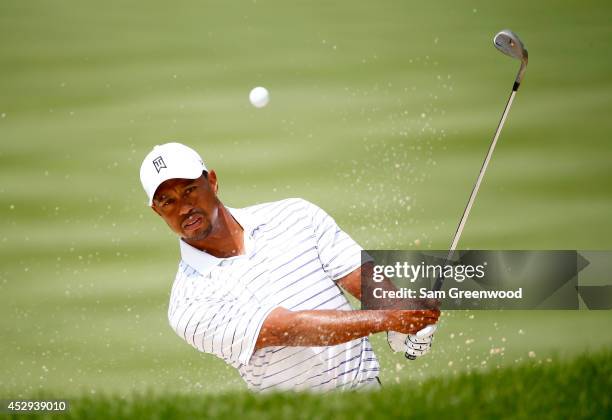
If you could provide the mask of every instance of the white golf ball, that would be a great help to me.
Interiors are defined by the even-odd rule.
[[[260,108],[265,107],[268,103],[270,98],[269,93],[267,89],[263,87],[256,87],[251,90],[249,95],[249,99],[252,105],[256,107],[256,108]]]

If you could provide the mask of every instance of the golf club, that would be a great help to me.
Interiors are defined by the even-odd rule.
[[[521,65],[512,88],[511,93],[500,120],[476,181],[453,238],[446,261],[447,262],[451,260],[456,249],[481,183],[497,143],[499,136],[509,112],[515,96],[519,88],[525,72],[528,61],[528,52],[523,43],[515,33],[509,30],[502,30],[495,35],[493,39],[494,46],[503,53],[511,57],[521,61]],[[416,334],[420,337],[430,337],[436,330],[436,325],[428,325]],[[433,288],[434,291],[438,291],[442,288],[444,277],[442,276],[437,278]],[[417,357],[406,354],[406,357],[412,361]]]
[[[528,52],[523,43],[515,33],[509,30],[502,30],[496,34],[493,40],[494,46],[503,53],[511,57],[521,61],[521,65],[512,88],[512,91],[505,107],[484,161],[481,168],[478,176],[453,238],[446,261],[451,260],[455,251],[477,194],[501,132],[515,96],[519,88],[525,72],[528,61]],[[441,277],[437,279],[433,289],[437,291],[441,289],[444,279]]]

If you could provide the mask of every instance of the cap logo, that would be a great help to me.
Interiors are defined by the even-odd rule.
[[[167,167],[162,157],[163,156],[156,157],[153,161],[154,166],[158,174],[161,170],[161,169],[166,168],[167,170]]]

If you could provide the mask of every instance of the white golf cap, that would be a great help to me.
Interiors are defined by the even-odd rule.
[[[203,161],[199,154],[194,150],[180,143],[172,142],[160,145],[156,145],[150,153],[145,158],[140,169],[140,178],[144,189],[148,197],[148,205],[152,205],[153,197],[158,187],[165,181],[169,179],[195,179],[200,177],[203,171],[207,171]]]

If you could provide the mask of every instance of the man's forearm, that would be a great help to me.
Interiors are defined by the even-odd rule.
[[[262,327],[256,343],[256,349],[272,346],[325,346],[334,345],[346,342],[378,332],[397,329],[416,331],[426,325],[436,322],[439,313],[432,311],[350,311],[328,310],[309,310],[293,312],[283,308],[275,308],[265,321]]]
[[[307,310],[294,312],[281,308],[277,308],[264,323],[255,348],[281,345],[288,346],[324,346],[340,344],[361,337],[384,330],[384,317],[380,311],[350,311],[328,310]]]

